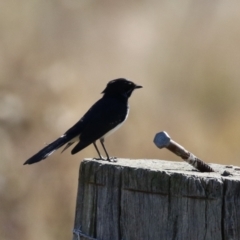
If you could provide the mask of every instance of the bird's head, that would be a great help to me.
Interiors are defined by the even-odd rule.
[[[118,78],[120,79],[116,79],[109,82],[106,87],[102,93],[105,95],[122,95],[128,98],[130,97],[132,93],[135,89],[142,88],[142,86],[137,85],[131,81],[128,80],[123,78]]]

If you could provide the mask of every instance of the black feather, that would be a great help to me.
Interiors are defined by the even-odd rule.
[[[59,138],[42,149],[37,153],[27,160],[24,164],[24,165],[28,164],[32,164],[40,161],[46,158],[50,155],[56,150],[61,147],[69,141],[68,137],[63,135],[63,136]]]

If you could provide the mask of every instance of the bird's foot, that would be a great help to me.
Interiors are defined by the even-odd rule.
[[[117,162],[117,157],[113,157],[105,158],[101,156],[101,159],[100,157],[98,158],[96,157],[92,159],[96,160],[99,160],[113,162]]]
[[[112,162],[117,162],[117,160],[118,162],[117,157],[110,157],[106,159],[107,161]]]
[[[101,156],[102,157],[95,157],[92,159],[97,160],[104,160],[102,161],[107,160],[105,158]]]

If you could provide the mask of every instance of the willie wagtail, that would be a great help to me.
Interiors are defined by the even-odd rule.
[[[26,161],[24,164],[32,164],[40,161],[46,158],[51,155],[54,151],[66,144],[65,148],[62,150],[64,151],[74,143],[77,142],[76,146],[72,149],[71,153],[74,154],[80,151],[89,145],[93,143],[94,146],[99,156],[99,159],[104,160],[99,151],[96,145],[96,141],[99,140],[105,152],[108,161],[114,161],[114,158],[110,158],[104,145],[104,139],[109,135],[119,128],[124,122],[128,116],[129,111],[128,100],[134,90],[143,87],[123,78],[118,78],[120,79],[113,80],[109,82],[103,92],[103,97],[95,103],[77,123],[67,131],[60,137],[45,147]]]

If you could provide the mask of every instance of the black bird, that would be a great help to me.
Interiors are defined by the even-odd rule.
[[[99,140],[105,152],[108,161],[115,161],[115,158],[110,158],[104,145],[104,139],[109,135],[119,128],[124,122],[128,116],[129,111],[128,100],[134,90],[143,87],[123,78],[120,78],[110,81],[102,93],[103,97],[95,103],[77,123],[67,131],[60,137],[45,147],[26,161],[24,164],[32,164],[40,161],[46,158],[51,155],[54,151],[66,144],[66,145],[62,152],[72,145],[73,143],[78,142],[71,152],[73,154],[77,153],[89,145],[93,143],[96,150],[101,160],[105,160],[101,155],[96,145],[96,141]]]

